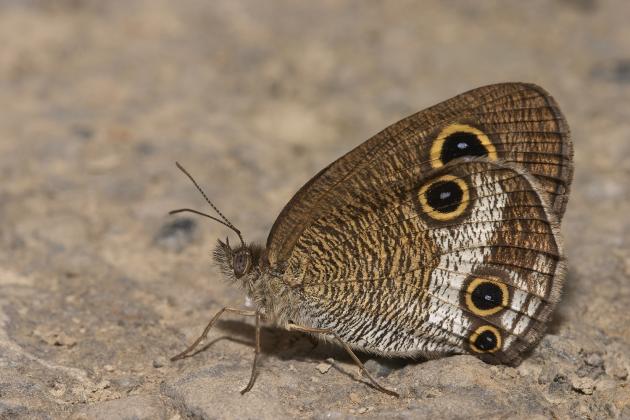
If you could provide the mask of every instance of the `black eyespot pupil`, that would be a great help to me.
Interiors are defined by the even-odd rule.
[[[480,333],[476,338],[474,344],[477,348],[483,351],[487,351],[492,350],[496,347],[497,343],[497,336],[491,331],[487,330]]]
[[[450,213],[457,209],[457,208],[461,202],[463,195],[463,190],[455,181],[439,181],[430,186],[426,194],[427,203],[435,210],[442,213]]]
[[[445,164],[454,159],[465,156],[485,156],[489,153],[476,135],[472,133],[461,131],[463,132],[456,132],[449,135],[445,138],[440,154],[440,158],[443,164]]]
[[[482,310],[487,310],[495,308],[502,304],[503,296],[503,292],[497,284],[489,282],[483,282],[474,288],[471,294],[471,299],[476,307]]]

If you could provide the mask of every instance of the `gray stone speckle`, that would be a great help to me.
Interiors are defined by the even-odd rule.
[[[629,3],[592,0],[505,2],[426,1],[370,2],[347,0],[333,2],[146,0],[113,3],[94,0],[0,1],[0,104],[0,218],[0,409],[0,418],[377,418],[630,418],[630,218],[629,68],[627,53],[630,49]],[[575,144],[575,180],[563,226],[569,269],[567,284],[548,334],[519,367],[489,366],[468,355],[421,362],[359,355],[384,385],[400,391],[400,400],[375,391],[337,345],[314,345],[303,336],[265,326],[257,383],[248,395],[238,393],[248,382],[253,355],[252,320],[228,315],[210,335],[202,352],[175,363],[168,360],[196,338],[213,314],[223,305],[242,306],[244,295],[223,280],[209,260],[216,239],[231,234],[222,225],[190,215],[167,216],[168,211],[180,207],[211,210],[173,163],[184,163],[222,211],[242,230],[247,241],[263,242],[278,213],[296,190],[320,169],[392,122],[465,90],[485,84],[509,80],[538,82],[555,96],[569,120]],[[315,369],[331,357],[335,364],[322,375]]]
[[[377,377],[383,378],[389,376],[394,370],[399,369],[405,366],[405,361],[401,359],[397,360],[387,359],[370,359],[364,363],[365,367],[373,374]]]
[[[176,252],[180,252],[198,237],[198,231],[197,222],[189,217],[172,220],[161,227],[154,240],[158,246],[166,250]]]
[[[595,78],[618,83],[630,83],[630,58],[622,58],[624,59],[619,59],[608,62],[600,63],[594,67],[592,73]]]

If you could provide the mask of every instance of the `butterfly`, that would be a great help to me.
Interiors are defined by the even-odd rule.
[[[293,196],[275,221],[265,247],[245,242],[239,230],[215,207],[191,176],[181,167],[217,213],[216,217],[187,208],[171,212],[191,211],[208,217],[235,231],[241,243],[236,246],[219,240],[213,256],[226,278],[243,288],[255,309],[223,308],[210,322],[199,339],[172,360],[185,358],[206,336],[217,319],[226,311],[254,317],[256,325],[255,355],[250,380],[243,393],[252,388],[256,375],[256,360],[260,352],[260,325],[263,320],[285,329],[309,333],[341,345],[378,389],[397,396],[396,392],[380,385],[365,369],[353,350],[385,356],[433,358],[455,354],[472,354],[489,363],[518,364],[526,352],[538,343],[560,298],[566,267],[559,227],[567,204],[573,169],[573,151],[568,125],[555,100],[539,86],[523,83],[502,83],[477,88],[410,116],[390,126],[320,171]]]

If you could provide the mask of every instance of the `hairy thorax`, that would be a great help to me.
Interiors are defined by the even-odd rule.
[[[219,241],[214,253],[214,259],[227,281],[240,287],[255,307],[264,317],[266,321],[279,326],[285,326],[291,322],[295,323],[304,319],[304,314],[300,312],[299,295],[297,290],[293,288],[283,279],[284,273],[282,269],[277,267],[271,267],[267,261],[264,248],[254,244],[245,245],[250,252],[252,268],[240,277],[235,276],[234,265],[234,257],[242,247],[232,249],[227,242]]]

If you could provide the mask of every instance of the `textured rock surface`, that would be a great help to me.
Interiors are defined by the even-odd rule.
[[[608,0],[504,2],[271,2],[1,0],[0,5],[0,175],[0,246],[0,418],[19,416],[39,418],[249,418],[285,416],[332,417],[456,418],[464,416],[502,418],[630,418],[630,141],[630,48],[629,3]],[[421,363],[375,360],[367,365],[388,386],[397,388],[403,396],[397,400],[370,389],[341,350],[272,328],[263,330],[264,354],[256,387],[243,397],[239,393],[249,376],[253,333],[252,321],[233,317],[220,324],[212,339],[224,337],[194,357],[173,364],[167,360],[197,336],[210,316],[224,304],[242,305],[242,295],[221,281],[208,256],[216,238],[226,236],[225,228],[204,220],[166,217],[167,210],[182,206],[205,208],[202,200],[172,163],[182,161],[250,240],[263,241],[277,214],[296,189],[326,164],[396,120],[457,93],[487,83],[509,80],[533,81],[549,89],[564,108],[574,133],[576,173],[573,192],[563,227],[570,267],[565,296],[548,335],[520,367],[491,367],[465,355]]]

